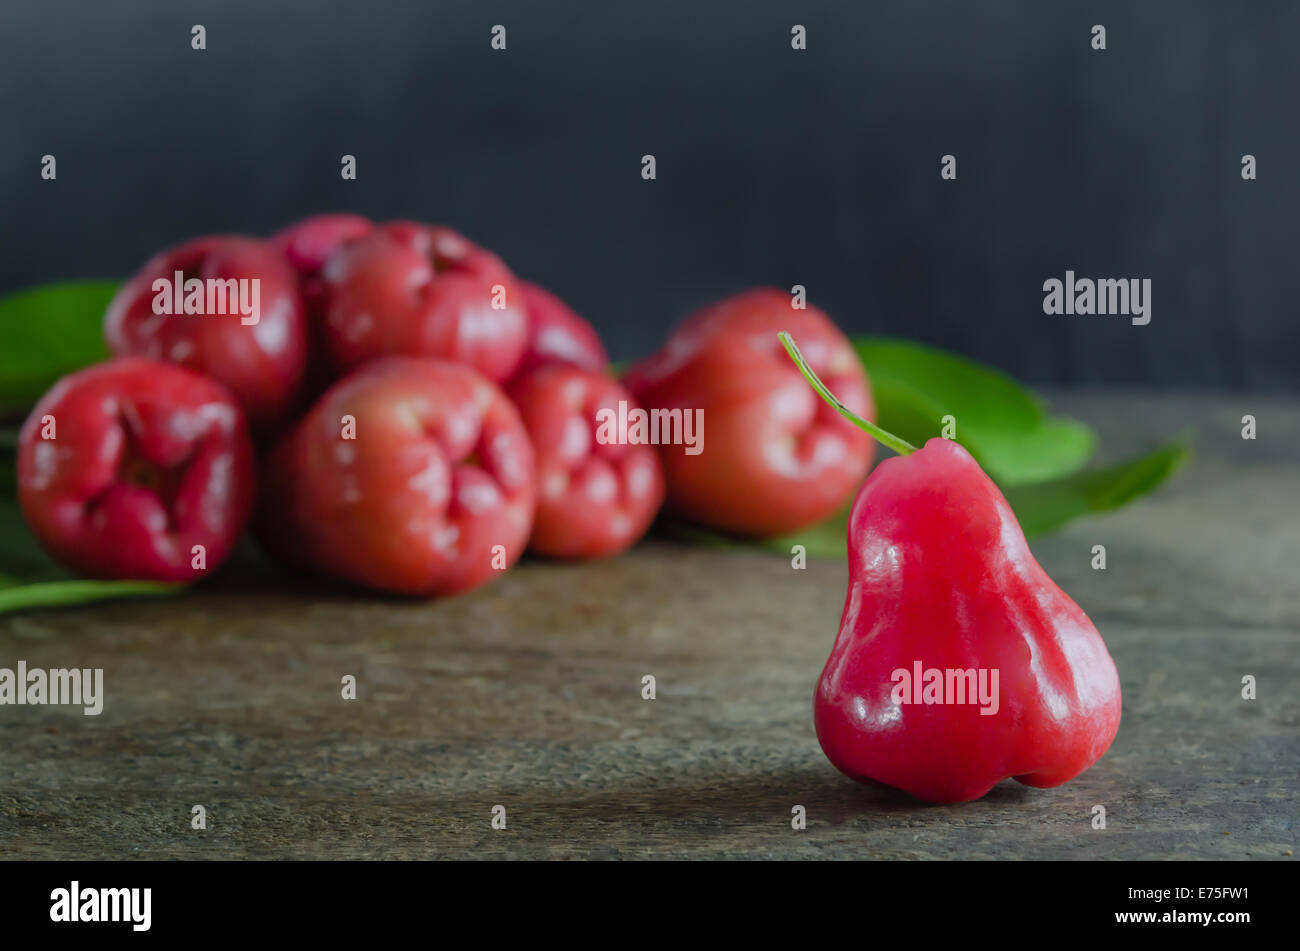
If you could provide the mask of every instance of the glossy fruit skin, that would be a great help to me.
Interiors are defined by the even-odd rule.
[[[819,308],[792,309],[790,296],[778,290],[758,289],[740,294],[701,310],[677,328],[660,351],[630,368],[622,381],[645,408],[703,409],[704,450],[696,456],[684,453],[681,446],[660,446],[667,484],[668,508],[692,521],[739,535],[761,537],[785,534],[820,522],[845,506],[869,469],[875,451],[872,439],[829,407],[810,389],[777,340],[778,331],[788,331],[797,339],[810,364],[842,402],[859,415],[874,420],[874,408],[865,371],[847,339]]]
[[[267,464],[265,490],[259,516],[259,535],[272,552],[335,577],[374,589],[416,596],[448,595],[470,590],[502,572],[493,567],[493,546],[504,546],[504,567],[514,563],[526,546],[537,502],[533,450],[514,406],[498,388],[470,367],[426,358],[392,357],[374,361],[333,385],[274,450]],[[346,416],[354,418],[355,439],[344,439]]]
[[[261,432],[282,424],[297,400],[307,364],[307,330],[296,274],[269,242],[238,236],[209,236],[195,239],[155,255],[117,292],[105,315],[104,333],[110,351],[117,356],[135,355],[172,362],[221,382],[229,388],[247,414],[254,429]],[[256,323],[245,323],[237,308],[230,306],[227,314],[154,314],[155,279],[173,281],[175,272],[201,279],[259,280],[259,315]]]
[[[359,239],[374,231],[375,225],[368,218],[350,213],[328,213],[308,217],[287,226],[269,239],[272,245],[303,278],[317,277],[327,258],[345,244]]]
[[[51,553],[69,568],[90,577],[190,582],[217,568],[233,548],[250,515],[256,491],[254,452],[245,417],[226,387],[175,365],[130,356],[100,364],[62,378],[37,404],[20,431],[17,466],[19,503],[29,527]],[[194,545],[205,546],[205,568],[196,571]],[[54,439],[42,438],[48,417],[54,418]]]
[[[529,548],[545,556],[574,559],[605,557],[627,549],[645,534],[664,500],[664,482],[658,455],[653,446],[601,441],[598,413],[605,409],[617,415],[620,400],[636,405],[624,388],[607,374],[559,363],[538,367],[516,380],[507,391],[519,410],[537,455],[538,508]]]
[[[341,245],[322,266],[325,346],[336,369],[343,372],[377,357],[397,354],[435,357],[469,365],[494,382],[507,380],[519,363],[527,343],[528,325],[522,292],[516,279],[499,258],[450,229],[409,222],[389,222],[364,237]]]
[[[1002,779],[1012,777],[1029,786],[1050,787],[1065,783],[1093,764],[1109,747],[1121,719],[1119,675],[1102,639],[1084,612],[1049,578],[1030,553],[1016,518],[999,490],[961,445],[936,437],[910,456],[886,459],[859,491],[850,515],[848,539],[850,579],[839,634],[816,688],[813,717],[823,750],[837,768],[855,779],[881,782],[933,803],[954,803],[980,798]],[[983,716],[978,705],[893,703],[893,670],[913,670],[917,661],[926,669],[998,669],[998,712]]]
[[[326,288],[320,273],[326,261],[343,246],[369,235],[377,226],[366,217],[347,213],[327,213],[306,218],[287,226],[269,239],[271,244],[285,259],[297,274],[306,318],[308,341],[308,358],[305,378],[297,408],[300,413],[312,404],[337,377],[329,355],[324,332],[327,301]]]
[[[557,296],[536,284],[521,282],[521,288],[529,325],[528,343],[513,377],[519,378],[541,365],[551,363],[562,363],[597,372],[605,372],[609,366],[609,357],[595,329]]]

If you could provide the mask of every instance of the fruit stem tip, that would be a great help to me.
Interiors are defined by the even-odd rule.
[[[842,403],[824,384],[805,359],[789,332],[781,331],[777,335],[787,353],[811,386],[827,403],[848,420],[867,432],[882,444],[901,455],[907,455],[916,451],[916,447],[869,421],[859,416]]]

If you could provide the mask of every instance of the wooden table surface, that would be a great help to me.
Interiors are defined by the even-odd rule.
[[[811,718],[811,693],[836,631],[847,577],[842,560],[812,560],[803,572],[775,553],[692,549],[657,540],[617,559],[578,566],[528,561],[482,591],[442,602],[410,603],[248,577],[220,580],[180,599],[116,603],[0,617],[0,667],[104,667],[106,702],[98,718],[67,707],[0,707],[0,855],[11,858],[1264,858],[1294,858],[1300,701],[1300,404],[1276,398],[1108,394],[1060,395],[1054,406],[1098,427],[1106,458],[1134,452],[1193,426],[1197,456],[1171,485],[1124,511],[1076,524],[1032,546],[1045,568],[1093,618],[1116,660],[1125,693],[1123,722],[1112,748],[1095,767],[1062,788],[1037,791],[1007,780],[976,803],[940,808],[853,783],[832,769],[817,745]],[[1243,413],[1258,416],[1259,439],[1239,438]],[[1092,545],[1107,545],[1108,570],[1090,569]],[[1241,699],[1241,677],[1258,678],[1258,699]],[[358,700],[342,700],[340,680],[357,677]],[[657,700],[640,697],[644,674],[657,678]],[[190,828],[195,803],[206,807],[207,830]],[[807,809],[807,829],[791,829],[794,805]],[[1092,829],[1093,806],[1105,806],[1107,829]],[[506,829],[492,829],[492,809],[506,809]]]

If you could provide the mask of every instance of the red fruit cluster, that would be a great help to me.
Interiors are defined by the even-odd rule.
[[[55,554],[77,570],[94,576],[194,580],[220,565],[257,509],[255,532],[266,549],[290,562],[378,590],[440,596],[474,588],[517,561],[525,547],[554,558],[595,558],[620,553],[644,535],[666,499],[676,515],[734,533],[766,536],[810,525],[844,504],[870,465],[871,440],[816,401],[776,343],[776,330],[795,331],[815,365],[861,414],[872,412],[866,379],[847,342],[825,315],[773,290],[743,294],[698,313],[619,384],[596,331],[551,292],[517,278],[499,257],[448,228],[405,221],[377,223],[353,214],[328,214],[294,223],[269,239],[220,235],[196,239],[155,255],[120,289],[105,315],[105,337],[117,360],[66,378],[40,403],[21,435],[20,496],[29,524]]]
[[[281,558],[354,583],[419,596],[468,591],[514,563],[526,547],[553,558],[590,558],[618,553],[642,537],[664,501],[664,477],[654,448],[600,440],[597,413],[636,403],[609,373],[607,352],[593,328],[552,293],[516,278],[500,258],[448,228],[330,213],[295,223],[268,239],[239,236],[200,237],[155,255],[120,289],[105,314],[104,334],[115,359],[65,378],[39,403],[20,435],[19,498],[30,527],[54,554],[75,570],[92,576],[192,581],[219,567],[251,520],[264,547]]]

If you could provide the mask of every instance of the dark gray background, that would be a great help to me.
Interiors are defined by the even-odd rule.
[[[126,276],[155,249],[202,232],[265,233],[296,217],[327,209],[444,222],[500,252],[520,274],[552,286],[598,326],[616,359],[648,352],[690,309],[754,284],[801,285],[848,331],[906,335],[964,352],[1034,382],[1300,389],[1296,249],[1300,3],[1155,2],[1081,3],[772,2],[420,2],[416,0],[159,2],[4,0],[0,5],[0,292],[65,277]],[[1088,277],[1151,277],[1154,320],[1144,328],[1118,318],[1050,318],[1042,313],[1042,282],[1071,268]],[[1258,156],[1259,181],[1240,180],[1240,155]],[[958,181],[939,180],[941,154],[958,156]],[[58,181],[39,180],[40,155],[57,155]],[[339,179],[341,154],[358,156],[358,181]],[[791,24],[808,26],[809,50],[790,50]],[[642,154],[657,155],[659,180],[640,179]],[[508,51],[489,49],[490,27],[507,26]],[[190,50],[190,26],[207,26],[207,51]],[[1091,24],[1107,26],[1108,50],[1090,49]]]

